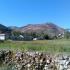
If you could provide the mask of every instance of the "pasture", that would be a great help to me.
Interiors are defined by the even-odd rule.
[[[0,41],[0,50],[7,50],[20,51],[37,51],[50,52],[54,53],[57,52],[70,52],[70,40],[63,39],[59,40],[44,40],[30,41],[9,41],[9,40],[1,43]]]

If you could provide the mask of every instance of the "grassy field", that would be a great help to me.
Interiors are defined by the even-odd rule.
[[[6,41],[2,43],[0,43],[0,50],[5,50],[3,49],[7,50],[11,50],[18,51],[16,50],[25,51],[39,51],[52,52],[70,52],[70,40],[39,40],[35,41]]]

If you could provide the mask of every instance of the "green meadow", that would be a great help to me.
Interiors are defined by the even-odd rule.
[[[13,41],[7,40],[9,41],[0,42],[0,50],[7,50],[20,51],[18,50],[23,51],[38,51],[51,52],[70,52],[70,40],[68,39],[69,40],[65,39],[60,39],[62,40],[44,40],[30,41]]]

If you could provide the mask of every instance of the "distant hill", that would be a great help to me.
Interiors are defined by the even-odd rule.
[[[12,30],[7,27],[1,24],[0,25],[0,33],[10,33],[11,31]]]
[[[42,24],[29,24],[25,26],[19,27],[13,26],[7,27],[1,24],[0,25],[0,32],[3,33],[9,32],[12,31],[17,31],[18,33],[18,31],[22,33],[31,33],[42,34],[46,34],[50,36],[56,36],[60,34],[63,34],[65,30],[62,28],[52,23],[46,23]]]
[[[41,33],[50,35],[54,36],[59,34],[63,34],[64,33],[64,29],[52,23],[46,23],[44,24],[29,24],[25,26],[21,27],[18,29],[17,30],[24,33],[30,33],[34,32],[40,34],[41,34]]]
[[[12,30],[13,31],[18,31],[20,27],[14,26],[9,26],[8,28]]]

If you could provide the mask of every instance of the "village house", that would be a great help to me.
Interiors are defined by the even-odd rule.
[[[37,38],[33,38],[33,40],[37,40]]]
[[[4,41],[6,37],[5,38],[5,34],[0,34],[0,41]]]

